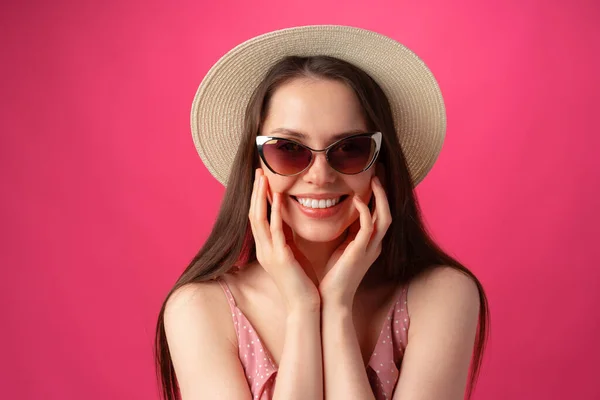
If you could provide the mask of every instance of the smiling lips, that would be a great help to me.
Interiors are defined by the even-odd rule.
[[[303,198],[297,197],[296,200],[301,204],[306,207],[315,209],[318,208],[322,209],[331,207],[339,203],[341,197],[337,197],[332,199],[319,199]]]
[[[318,199],[314,197],[291,196],[302,212],[307,216],[313,218],[328,218],[333,216],[339,212],[342,207],[342,204],[349,195],[335,196],[328,195],[327,198],[321,198]],[[325,196],[317,196],[321,197]]]

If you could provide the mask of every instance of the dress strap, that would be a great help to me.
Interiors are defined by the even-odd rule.
[[[235,310],[237,309],[237,305],[234,298],[228,285],[222,277],[219,277],[215,280],[219,283],[223,290],[227,299],[232,312],[233,313],[235,314]]]

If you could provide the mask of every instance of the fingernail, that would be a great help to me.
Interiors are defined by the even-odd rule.
[[[376,176],[375,175],[374,180],[377,185],[381,185],[381,183],[378,177]]]
[[[264,183],[264,176],[260,176],[259,181],[259,186],[262,187]]]

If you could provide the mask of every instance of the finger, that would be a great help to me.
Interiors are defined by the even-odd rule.
[[[251,203],[249,213],[249,218],[253,229],[256,221],[256,213],[257,199],[259,190],[259,179],[263,171],[258,167],[255,172],[255,177],[253,186],[253,190],[251,199]]]
[[[253,216],[254,214],[254,208],[256,201],[256,199],[258,184],[259,169],[256,169],[255,173],[255,177],[253,187],[251,198],[251,200],[249,210],[249,216]]]
[[[282,224],[281,211],[281,193],[275,192],[274,191],[271,209],[271,213],[270,230],[274,246],[278,246],[280,248],[285,245],[285,236],[283,232]]]
[[[261,174],[258,185],[253,213],[254,225],[254,231],[257,241],[267,246],[270,242],[271,238],[269,224],[266,218],[266,195],[267,177]]]
[[[360,229],[356,235],[355,241],[362,247],[366,248],[369,242],[372,233],[373,227],[372,218],[368,207],[358,196],[354,196],[353,200],[355,205],[359,212],[360,225]]]
[[[388,228],[391,223],[392,219],[388,200],[382,185],[376,177],[372,182],[373,192],[375,197],[374,226],[375,233],[371,242],[374,245],[378,245],[382,240],[386,233]]]
[[[268,183],[266,175],[262,175],[259,180],[257,197],[256,200],[257,201],[256,208],[256,215],[259,220],[266,219],[267,215],[267,204],[266,195]]]
[[[267,219],[267,194],[269,183],[265,174],[261,174],[260,180],[258,183],[258,193],[256,197],[256,219],[262,230],[266,238],[271,239],[271,233],[269,227],[269,222]]]

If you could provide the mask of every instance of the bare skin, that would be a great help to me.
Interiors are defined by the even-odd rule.
[[[280,295],[273,282],[258,263],[253,263],[246,268],[243,273],[229,274],[224,277],[231,289],[238,306],[251,322],[277,364],[279,363],[283,346],[286,310]],[[398,289],[394,284],[382,283],[378,288],[360,288],[356,295],[353,310],[354,323],[363,358],[364,364],[366,366],[372,353],[384,322],[386,315],[398,294]],[[231,323],[230,329],[234,329]],[[220,287],[215,288],[220,291]]]

